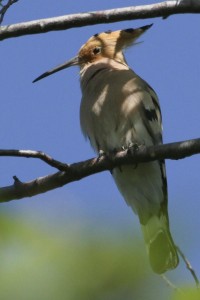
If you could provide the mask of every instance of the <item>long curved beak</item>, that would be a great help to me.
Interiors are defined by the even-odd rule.
[[[69,67],[72,66],[79,65],[79,57],[77,56],[71,59],[72,60],[67,61],[60,65],[44,73],[35,79],[33,80],[33,84],[34,83],[48,76],[52,75],[52,74]]]

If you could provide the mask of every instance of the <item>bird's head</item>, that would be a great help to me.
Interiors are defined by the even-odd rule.
[[[71,66],[78,65],[82,68],[87,64],[91,64],[104,58],[114,59],[115,60],[122,63],[125,63],[123,52],[123,48],[124,49],[134,44],[135,40],[143,34],[147,30],[153,25],[148,25],[138,28],[134,29],[132,28],[123,30],[113,31],[109,31],[103,32],[99,34],[96,34],[89,39],[80,49],[78,55],[66,62],[44,73],[40,76],[36,78],[33,82],[35,82],[44,78],[63,69],[67,68]]]
[[[96,62],[102,58],[107,58],[116,60],[123,63],[124,62],[123,49],[128,47],[132,45],[139,36],[152,26],[152,24],[135,29],[131,28],[129,29],[113,31],[109,31],[103,32],[99,34],[96,34],[89,39],[81,48],[78,54],[79,64],[82,68],[85,64]]]

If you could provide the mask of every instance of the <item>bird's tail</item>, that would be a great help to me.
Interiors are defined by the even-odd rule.
[[[145,225],[141,225],[148,253],[151,266],[154,272],[160,274],[165,272],[168,270],[176,268],[179,262],[179,260],[176,247],[171,236],[168,223],[167,216],[163,215],[159,216],[154,215],[149,219]]]

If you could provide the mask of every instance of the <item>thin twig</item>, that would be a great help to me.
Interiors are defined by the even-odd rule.
[[[0,149],[0,156],[20,157],[32,158],[36,158],[41,160],[45,162],[49,165],[56,168],[61,171],[67,170],[68,169],[68,165],[52,158],[51,156],[41,151],[27,150],[14,150],[16,149],[8,150],[4,150]]]
[[[177,0],[172,1],[168,1],[146,5],[109,9],[111,10],[95,11],[84,13],[80,13],[56,17],[37,20],[4,26],[0,27],[0,40],[15,37],[26,35],[44,33],[52,31],[60,30],[98,24],[107,23],[111,23],[128,20],[144,19],[160,17],[167,17],[171,15],[177,14],[194,13],[200,13],[200,1],[181,1],[177,6]]]
[[[178,246],[176,246],[177,250],[179,254],[182,258],[185,263],[187,268],[190,272],[195,281],[197,287],[199,290],[200,285],[199,287],[199,280],[194,269],[192,268],[191,264],[184,254]]]
[[[173,290],[182,294],[184,294],[182,290],[175,285],[163,274],[162,273],[161,277],[169,287],[173,289]]]
[[[5,14],[9,8],[10,6],[19,1],[20,0],[8,0],[8,1],[4,6],[1,2],[0,17],[0,25],[3,21],[3,17],[4,19]]]

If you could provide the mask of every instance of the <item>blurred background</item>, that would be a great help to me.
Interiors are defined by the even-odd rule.
[[[0,298],[4,300],[47,299],[95,299],[99,300],[138,299],[142,300],[161,299],[192,299],[193,291],[185,296],[173,292],[161,278],[151,272],[137,218],[126,205],[114,184],[109,172],[105,172],[87,178],[42,195],[1,204],[0,211]],[[32,80],[45,71],[76,55],[80,47],[92,35],[98,32],[142,26],[153,22],[154,26],[139,40],[144,43],[126,50],[126,57],[130,66],[154,88],[159,96],[163,115],[164,139],[166,143],[199,137],[200,121],[200,79],[200,37],[199,33],[200,23],[199,14],[173,15],[165,20],[159,19],[130,21],[98,25],[4,40],[1,44],[0,52],[1,88],[0,117],[0,149],[23,149],[42,150],[60,161],[71,163],[81,161],[95,156],[92,149],[82,136],[79,124],[79,108],[81,96],[79,84],[79,70],[75,67],[64,71],[34,84]],[[171,229],[174,239],[186,255],[200,277],[200,239],[199,235],[200,217],[199,155],[179,161],[167,161],[167,167],[169,194],[169,210]],[[40,0],[29,1],[21,0],[9,9],[4,19],[3,25],[81,12],[152,3],[157,1],[113,1],[64,1]],[[21,181],[28,181],[57,171],[38,160],[19,158],[0,157],[0,187],[13,184],[12,176],[16,175]],[[179,267],[166,275],[178,286],[189,289],[194,287],[194,281],[182,262]]]

